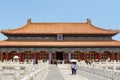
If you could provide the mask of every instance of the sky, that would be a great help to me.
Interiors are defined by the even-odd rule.
[[[87,17],[88,18],[91,19],[93,25],[105,29],[120,30],[120,0],[0,0],[0,30],[11,29],[15,29],[21,27],[26,24],[27,20],[27,19],[31,18],[32,20],[32,22],[86,22]],[[112,38],[115,40],[120,40],[120,33]],[[8,38],[1,34],[0,35],[0,40],[3,40]]]

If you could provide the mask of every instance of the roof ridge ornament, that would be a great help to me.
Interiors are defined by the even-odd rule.
[[[92,23],[90,19],[87,18],[87,22],[85,23],[90,24]]]
[[[31,19],[30,17],[27,21],[27,24],[30,24],[31,23]]]

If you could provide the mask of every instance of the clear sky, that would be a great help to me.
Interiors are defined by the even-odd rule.
[[[87,17],[88,18],[92,20],[92,24],[96,26],[101,28],[108,29],[120,30],[120,0],[0,0],[0,30],[9,29],[14,29],[22,26],[26,24],[27,19],[30,18],[32,19],[32,22],[86,22]],[[113,39],[120,40],[120,34],[116,35],[118,36],[113,37]],[[0,36],[0,40],[6,39],[6,37],[1,34]]]

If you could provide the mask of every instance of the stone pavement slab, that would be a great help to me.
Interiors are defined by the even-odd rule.
[[[47,75],[45,80],[64,80],[64,79],[59,70],[57,66],[55,65],[49,65],[49,70],[48,75]]]
[[[68,64],[60,65],[59,63],[56,67],[56,65],[50,65],[49,67],[49,71],[47,76],[45,80],[110,80],[110,79],[100,76],[99,76],[95,74],[90,73],[85,71],[83,71],[79,69],[77,70],[77,74],[76,75],[72,75],[71,68],[70,70],[70,65]]]
[[[78,69],[77,73],[80,75],[85,77],[89,79],[90,80],[112,80],[107,78],[91,73]]]
[[[64,78],[66,80],[88,80],[88,79],[78,74],[74,75],[72,75],[71,69],[70,65],[71,66],[70,64],[59,64],[58,66],[59,70]]]
[[[63,69],[64,70],[60,69],[60,71],[63,76],[65,80],[88,80],[88,79],[78,74],[74,75],[71,74],[71,69],[65,69],[67,70]]]

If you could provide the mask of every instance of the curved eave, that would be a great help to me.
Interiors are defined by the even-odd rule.
[[[56,33],[55,32],[49,33],[50,32],[46,33],[27,33],[29,32],[25,33],[27,32],[19,33],[20,32],[14,33],[10,33],[12,32],[5,30],[3,30],[0,32],[6,35],[7,34],[14,35],[18,34],[22,35],[26,34],[30,35],[28,34],[105,34],[115,35],[119,33],[116,29],[116,32],[115,30],[111,32],[105,33],[99,33],[101,32],[95,33],[96,32],[90,33],[71,33],[73,32],[69,33],[66,32],[62,33],[57,32],[59,33],[56,32]]]

